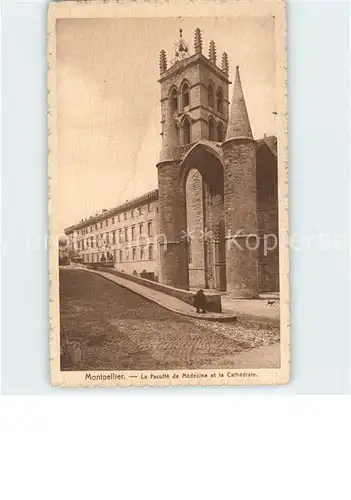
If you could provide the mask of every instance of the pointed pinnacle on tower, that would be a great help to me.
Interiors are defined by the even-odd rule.
[[[161,74],[167,70],[167,59],[165,50],[161,50],[160,53],[159,66],[160,70],[160,74]]]
[[[226,52],[223,52],[222,55],[221,68],[224,73],[228,75],[229,73],[229,69],[228,56]]]
[[[171,106],[170,100],[168,100],[167,105],[163,130],[162,141],[162,146],[160,156],[160,162],[177,160],[179,157],[180,151],[180,147],[178,133]]]
[[[214,64],[216,64],[216,50],[215,43],[212,39],[210,42],[209,49],[209,57],[210,61]]]
[[[244,97],[241,82],[239,70],[239,66],[236,66],[236,76],[233,90],[233,94],[226,137],[226,141],[237,138],[244,138],[253,139],[252,132],[248,115]]]
[[[198,27],[195,31],[194,40],[194,45],[195,53],[197,54],[202,53],[202,36],[201,32],[199,28]]]

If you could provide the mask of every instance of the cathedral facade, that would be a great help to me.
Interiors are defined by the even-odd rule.
[[[239,297],[255,297],[262,289],[279,291],[278,216],[277,163],[276,140],[271,138],[256,141],[253,137],[242,88],[239,70],[237,65],[231,103],[229,103],[229,70],[227,53],[222,54],[220,68],[217,64],[215,43],[211,40],[208,58],[203,53],[201,33],[197,28],[194,37],[194,54],[190,55],[187,47],[181,37],[177,53],[178,58],[168,69],[165,51],[160,52],[160,71],[162,126],[162,147],[158,169],[159,233],[165,237],[165,243],[160,242],[159,257],[161,282],[179,288],[202,287],[226,291]],[[267,252],[269,237],[274,248]]]
[[[231,102],[229,100],[229,67],[227,54],[223,52],[218,65],[215,43],[210,41],[208,57],[204,56],[201,32],[197,29],[194,35],[193,55],[183,39],[181,31],[175,59],[168,65],[165,50],[160,52],[160,73],[162,144],[159,162],[156,166],[158,173],[158,189],[151,195],[155,210],[152,218],[143,220],[147,228],[154,224],[155,237],[147,245],[148,251],[141,251],[142,244],[134,240],[135,250],[129,251],[130,241],[125,227],[106,226],[104,221],[117,219],[116,214],[123,214],[122,226],[126,218],[127,208],[141,215],[140,202],[150,203],[142,198],[128,203],[128,207],[117,207],[72,226],[66,230],[69,240],[77,240],[73,234],[84,240],[86,228],[94,228],[94,235],[88,235],[92,246],[94,236],[115,232],[126,237],[127,242],[111,236],[116,248],[105,249],[113,259],[115,268],[141,275],[144,267],[161,283],[181,289],[198,288],[214,289],[240,297],[257,297],[260,292],[279,292],[278,182],[277,177],[277,142],[275,137],[253,138],[238,66],[236,67]],[[104,250],[96,244],[91,261],[99,261]],[[90,262],[89,252],[85,251],[84,260]],[[148,266],[144,266],[145,256],[149,257]],[[132,220],[129,231],[135,234]]]

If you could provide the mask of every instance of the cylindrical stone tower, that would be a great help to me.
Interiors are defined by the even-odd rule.
[[[187,245],[185,200],[180,188],[179,161],[180,153],[180,149],[177,131],[170,104],[168,101],[163,129],[163,137],[160,161],[157,165],[158,171],[159,209],[159,233],[160,277],[162,283],[173,287],[185,289],[189,289]]]
[[[226,140],[223,144],[224,174],[224,197],[226,236],[226,279],[227,291],[238,297],[245,297],[252,298],[258,296],[258,250],[260,242],[258,235],[256,192],[256,144],[253,138],[241,84],[239,70],[237,65],[230,115],[227,132]]]

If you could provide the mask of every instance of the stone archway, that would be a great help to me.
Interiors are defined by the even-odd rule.
[[[181,198],[185,205],[183,211],[186,220],[188,279],[190,288],[201,288],[216,289],[222,291],[226,290],[225,236],[224,205],[223,165],[220,156],[211,144],[203,142],[195,145],[186,155],[180,165],[180,184]]]

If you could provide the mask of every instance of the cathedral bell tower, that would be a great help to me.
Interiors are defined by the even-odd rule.
[[[176,45],[175,58],[168,69],[165,50],[160,52],[160,69],[162,132],[162,147],[158,167],[159,205],[159,234],[163,236],[160,245],[160,275],[162,283],[179,288],[187,289],[196,282],[196,286],[226,290],[235,296],[251,298],[258,296],[259,238],[257,212],[256,152],[257,144],[253,137],[243,92],[239,70],[237,65],[230,114],[228,96],[228,58],[226,52],[222,56],[220,69],[217,65],[217,55],[214,41],[210,41],[208,58],[203,55],[201,32],[196,28],[194,42],[194,54],[190,56],[188,47],[180,29],[180,38]],[[191,178],[191,187],[189,200],[185,183],[195,169],[201,174]],[[192,238],[189,245],[189,233],[200,229],[205,238]],[[208,228],[214,234],[213,238],[206,237]],[[202,195],[191,197],[191,193]]]
[[[229,68],[227,54],[223,52],[220,68],[217,64],[217,58],[215,42],[211,41],[209,45],[209,54],[207,58],[203,53],[202,37],[200,29],[195,29],[194,40],[194,50],[192,55],[180,29],[180,36],[175,45],[175,55],[168,68],[165,50],[160,51],[160,75],[159,82],[161,86],[161,113],[162,133],[165,133],[166,118],[168,105],[170,105],[176,125],[180,145],[182,150],[187,150],[190,144],[194,144],[201,140],[221,142],[225,140],[229,114],[228,87],[230,83],[228,77]]]

